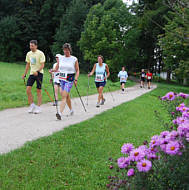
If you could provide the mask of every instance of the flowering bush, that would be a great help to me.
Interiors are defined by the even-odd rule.
[[[149,144],[146,140],[142,146],[136,147],[130,143],[124,144],[121,148],[122,157],[117,159],[116,162],[112,159],[110,159],[111,162],[110,169],[117,168],[117,172],[115,176],[109,176],[110,183],[106,185],[110,189],[147,190],[182,190],[189,189],[189,107],[182,102],[189,97],[189,94],[180,93],[178,94],[170,92],[161,98],[161,99],[171,115],[173,125],[172,130],[168,130],[164,131],[159,135],[155,135],[151,138]]]

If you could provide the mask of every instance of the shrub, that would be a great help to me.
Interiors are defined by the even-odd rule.
[[[171,117],[172,123],[171,127],[166,126],[165,124],[166,130],[159,135],[154,135],[149,142],[145,141],[142,146],[136,147],[129,143],[124,144],[121,148],[122,157],[116,160],[110,159],[110,169],[114,169],[113,171],[113,176],[108,177],[110,181],[107,187],[114,190],[118,189],[137,190],[184,190],[189,188],[189,165],[188,161],[189,155],[189,107],[184,104],[188,101],[184,101],[189,97],[189,94],[169,92],[164,97],[160,98],[163,104],[168,111]],[[117,173],[114,173],[115,169]]]

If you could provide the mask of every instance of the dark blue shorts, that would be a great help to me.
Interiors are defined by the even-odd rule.
[[[96,86],[96,88],[98,88],[102,86],[103,87],[105,87],[106,83],[106,81],[102,82],[95,82]]]

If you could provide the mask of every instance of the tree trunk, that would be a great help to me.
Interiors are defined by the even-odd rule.
[[[183,81],[183,85],[187,85],[187,78],[184,78]]]
[[[171,78],[170,79],[171,75],[171,71],[167,71],[167,81],[170,82]]]

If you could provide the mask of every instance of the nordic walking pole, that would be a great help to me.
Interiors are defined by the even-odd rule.
[[[88,101],[89,89],[89,75],[88,77],[88,82],[87,95],[87,104],[88,106]]]
[[[54,103],[53,99],[52,98],[48,92],[45,88],[41,88],[43,89],[44,89],[44,90],[48,96],[50,100]],[[38,77],[37,78],[37,79],[41,86],[42,86],[42,84]]]
[[[58,101],[56,99],[54,86],[52,77],[52,73],[51,76],[51,78],[53,90],[54,97],[56,104],[55,102],[56,106],[56,110],[57,110],[56,116],[58,120],[61,120],[61,117],[58,111]]]
[[[85,111],[86,112],[87,112],[83,102],[80,95],[79,91],[76,84],[75,85],[75,81],[74,83],[75,87],[78,94],[81,102]]]
[[[25,79],[26,75],[24,78],[24,84],[27,90],[27,87]],[[29,105],[29,101],[28,99],[28,103]]]
[[[114,102],[115,100],[111,91],[109,86],[107,86],[110,93],[112,97],[112,98]]]

